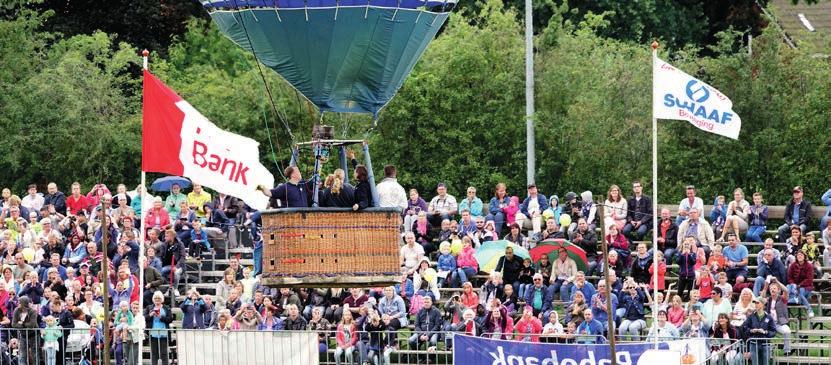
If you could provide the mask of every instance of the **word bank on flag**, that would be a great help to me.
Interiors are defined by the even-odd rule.
[[[741,127],[741,119],[732,109],[732,101],[718,90],[678,69],[661,59],[654,57],[653,68],[653,118],[662,119],[686,120],[698,128],[716,134],[737,140]]]

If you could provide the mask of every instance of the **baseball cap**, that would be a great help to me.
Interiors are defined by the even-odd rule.
[[[536,187],[536,184],[535,183],[531,183],[527,185],[527,187],[528,189]]]

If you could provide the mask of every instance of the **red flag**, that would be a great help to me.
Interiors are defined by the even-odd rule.
[[[144,70],[142,141],[142,170],[146,172],[157,172],[175,175],[182,175],[184,171],[182,163],[178,157],[181,145],[180,133],[185,114],[175,104],[183,99],[148,71]]]
[[[142,170],[146,172],[158,172],[188,177],[195,182],[219,192],[239,198],[255,209],[265,209],[269,199],[255,189],[259,184],[271,188],[274,184],[274,177],[259,161],[259,144],[252,139],[222,130],[206,118],[171,89],[145,69],[144,74],[142,144]]]

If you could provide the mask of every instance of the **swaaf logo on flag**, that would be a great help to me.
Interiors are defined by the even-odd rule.
[[[713,133],[737,139],[741,126],[741,120],[732,109],[732,103],[729,98],[713,87],[681,71],[669,64],[655,57],[653,69],[653,116],[658,119],[665,119],[686,120],[700,129]]]
[[[698,80],[693,79],[688,82],[686,86],[686,93],[689,98],[694,101],[700,103],[705,102],[709,98],[710,94],[709,90],[704,86],[699,84]],[[697,98],[696,95],[701,95]]]

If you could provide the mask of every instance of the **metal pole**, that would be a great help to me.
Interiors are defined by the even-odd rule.
[[[533,41],[533,25],[532,0],[525,0],[525,45],[526,91],[525,95],[526,103],[526,142],[527,164],[527,184],[535,183],[535,136],[533,120],[533,116],[535,112],[534,105],[534,74]]]
[[[349,161],[347,161],[347,159],[346,146],[344,145],[338,148],[340,164],[340,168],[345,172],[344,177],[344,182],[343,180],[344,185],[349,183],[349,175],[348,171],[349,171],[348,167]]]
[[[321,143],[317,142],[319,143],[315,143],[313,148],[315,160],[313,173],[311,181],[313,185],[312,203],[312,207],[319,207],[319,202],[318,198],[319,192],[320,172],[321,166],[322,151],[323,147]]]
[[[603,254],[603,258],[606,262],[603,265],[603,275],[606,286],[606,293],[608,329],[607,333],[610,347],[610,351],[611,365],[616,365],[616,352],[615,325],[614,319],[615,313],[611,306],[613,306],[611,284],[609,277],[608,252],[608,243],[606,240],[605,235],[606,229],[605,224],[601,224],[602,248]],[[603,204],[604,200],[603,196],[598,196],[598,213],[600,217],[604,216],[605,205]]]
[[[372,163],[369,151],[368,142],[364,140],[363,145],[363,150],[365,161],[366,166],[368,173],[368,182],[370,186],[371,193],[373,200],[373,206],[378,207],[380,202],[378,193],[375,181]]]
[[[146,186],[146,174],[142,168],[141,175],[141,180],[140,182],[141,190],[136,197],[140,199],[140,212],[137,213],[140,218],[139,227],[140,230],[139,235],[139,246],[140,250],[139,255],[139,300],[141,304],[140,306],[143,311],[144,305],[144,298],[145,284],[146,286],[144,275],[144,261],[146,261],[145,252],[145,241],[146,237],[145,226],[143,217],[144,207],[146,203],[144,198]],[[145,49],[142,51],[143,61],[143,69],[148,71],[148,63],[149,51]],[[143,341],[140,341],[138,347],[139,360],[141,361],[143,354]]]
[[[108,256],[109,226],[107,223],[107,215],[104,206],[104,202],[102,198],[101,202],[102,224],[101,228],[102,230],[102,265],[104,293],[103,297],[104,319],[102,325],[104,333],[104,345],[103,364],[110,365],[110,309],[109,295],[110,285],[108,265]]]
[[[653,210],[652,214],[653,226],[652,230],[653,234],[653,302],[657,300],[658,286],[658,263],[656,258],[658,249],[657,243],[658,237],[658,215],[657,211],[658,207],[658,202],[657,195],[658,190],[657,157],[657,122],[653,109],[652,128],[652,180]],[[658,42],[654,41],[651,46],[653,57],[653,82],[654,84],[654,69],[657,57]],[[653,303],[652,318],[653,327],[657,324],[657,303]],[[658,349],[658,335],[654,336],[654,343],[655,349]],[[654,92],[655,89],[653,84],[653,106],[655,105],[656,96]]]

